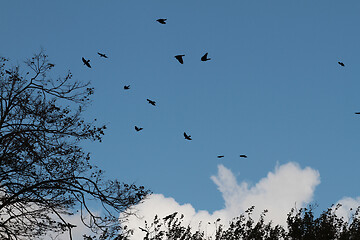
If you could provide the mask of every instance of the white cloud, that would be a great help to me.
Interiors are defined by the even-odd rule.
[[[315,188],[320,182],[320,175],[317,171],[308,167],[303,169],[297,164],[292,162],[279,166],[277,166],[273,172],[269,172],[268,175],[252,187],[245,181],[238,183],[233,173],[228,169],[222,165],[218,165],[218,174],[215,176],[211,176],[212,181],[217,185],[219,190],[222,194],[226,207],[211,214],[206,211],[197,211],[189,204],[180,205],[172,198],[167,198],[160,194],[154,194],[142,203],[135,206],[141,219],[131,215],[127,225],[135,230],[135,234],[132,239],[142,239],[144,233],[139,230],[139,226],[143,227],[145,220],[151,223],[156,214],[161,218],[175,212],[186,215],[183,222],[186,226],[188,224],[197,231],[200,221],[203,221],[201,229],[210,235],[214,232],[215,228],[214,224],[207,224],[207,222],[215,222],[217,218],[221,218],[223,224],[227,224],[232,218],[238,216],[251,206],[256,206],[254,213],[254,219],[265,209],[269,210],[267,217],[277,224],[285,224],[286,220],[287,214],[295,204],[298,208],[303,207],[312,200]]]
[[[344,197],[336,203],[334,207],[338,204],[341,204],[341,207],[335,212],[338,217],[343,217],[345,221],[347,221],[351,220],[351,216],[356,210],[360,205],[360,197],[354,198],[348,197]]]
[[[207,236],[211,236],[215,231],[215,225],[216,219],[220,218],[222,224],[226,225],[234,217],[238,216],[251,206],[255,206],[254,216],[255,220],[264,209],[268,209],[267,220],[271,220],[276,224],[280,224],[285,225],[287,214],[295,205],[298,208],[304,207],[311,202],[314,194],[315,188],[320,182],[320,177],[319,172],[309,167],[302,168],[296,163],[291,162],[283,165],[276,166],[273,172],[269,172],[266,177],[259,180],[259,182],[252,186],[248,183],[244,181],[238,183],[232,171],[222,165],[218,165],[218,174],[210,178],[217,186],[222,195],[225,202],[225,208],[211,213],[204,211],[196,211],[191,204],[185,204],[181,205],[173,198],[165,196],[161,194],[154,194],[142,203],[134,207],[134,209],[140,218],[133,216],[129,216],[127,225],[136,231],[131,239],[143,239],[144,232],[140,231],[138,227],[144,227],[144,221],[151,223],[156,215],[162,218],[175,212],[179,213],[179,215],[184,214],[183,222],[185,227],[189,224],[195,230],[201,229],[205,232]],[[342,205],[336,212],[337,216],[343,217],[348,222],[352,214],[360,204],[360,197],[355,198],[345,197],[337,202]],[[73,228],[73,239],[81,239],[84,233],[91,234],[90,230],[81,223],[79,213],[72,216],[68,216],[67,220],[79,227]],[[68,239],[68,232],[56,238],[57,240]]]
[[[238,184],[233,174],[222,165],[218,165],[218,176],[212,176],[211,178],[218,187],[224,198],[226,207],[223,211],[227,212],[230,220],[234,216],[232,213],[240,214],[248,208],[252,206],[256,207],[254,212],[257,216],[265,209],[269,210],[267,216],[277,224],[286,224],[286,215],[294,206],[301,207],[310,202],[312,199],[315,188],[320,182],[320,176],[318,172],[310,168],[301,169],[298,164],[290,162],[286,164],[276,167],[274,172],[269,172],[266,178],[261,179],[255,186],[251,187],[245,182]]]
[[[200,228],[205,230],[211,235],[215,229],[213,225],[209,225],[208,222],[215,222],[217,218],[221,218],[224,217],[220,212],[211,214],[206,211],[197,211],[189,204],[185,204],[181,205],[172,198],[167,198],[160,194],[153,194],[146,200],[142,203],[136,206],[137,213],[138,217],[132,216],[128,217],[129,222],[127,224],[130,228],[135,230],[134,234],[131,239],[143,239],[145,233],[139,230],[138,226],[143,227],[145,220],[151,224],[156,214],[161,218],[162,218],[176,212],[180,214],[184,214],[183,222],[186,227],[189,223],[193,229],[197,230],[199,227],[199,223],[204,228]]]
[[[82,213],[78,212],[76,214],[72,215],[64,215],[63,218],[65,220],[73,225],[77,226],[73,228],[72,229],[72,239],[83,239],[83,235],[85,234],[90,235],[95,235],[90,229],[85,226],[81,220],[81,214]],[[67,231],[61,234],[49,233],[42,239],[47,240],[54,240],[52,239],[59,240],[69,240],[69,232]],[[99,212],[95,211],[91,212],[96,215],[99,215]],[[85,223],[88,219],[88,214],[85,219]],[[55,215],[54,217],[56,219],[57,219]]]

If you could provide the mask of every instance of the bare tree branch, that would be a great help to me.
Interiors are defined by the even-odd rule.
[[[42,51],[25,61],[25,74],[21,74],[22,70],[20,66],[12,68],[6,68],[7,59],[0,57],[0,235],[0,239],[36,239],[50,232],[57,234],[68,231],[70,240],[72,238],[71,229],[75,226],[66,220],[65,216],[74,214],[79,207],[82,222],[93,231],[102,233],[108,239],[116,237],[121,231],[118,214],[125,211],[142,200],[149,192],[142,187],[122,183],[116,180],[105,180],[102,171],[90,164],[90,154],[83,151],[79,144],[83,141],[100,141],[107,126],[96,126],[95,121],[90,123],[83,120],[82,114],[94,91],[89,84],[73,80],[70,71],[64,77],[53,80],[49,75],[55,65],[49,62],[46,54]],[[94,213],[89,206],[95,201],[104,209],[99,213]],[[87,222],[85,216],[90,216]]]

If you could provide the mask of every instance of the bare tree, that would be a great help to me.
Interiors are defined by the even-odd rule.
[[[82,117],[83,109],[89,101],[89,97],[94,91],[88,84],[72,80],[72,75],[69,71],[64,78],[52,79],[49,74],[55,65],[49,62],[46,54],[42,51],[26,61],[24,69],[19,66],[8,68],[6,58],[0,58],[0,235],[0,239],[31,239],[38,238],[50,232],[57,233],[68,231],[72,240],[71,229],[75,227],[63,217],[74,214],[79,209],[83,223],[94,231],[102,233],[104,239],[114,238],[120,230],[119,213],[125,211],[143,199],[149,192],[143,187],[104,179],[103,172],[89,163],[90,155],[79,146],[83,140],[100,141],[106,126],[96,126],[95,121],[88,123]],[[91,209],[92,202],[96,202],[102,206],[101,214],[97,215]]]

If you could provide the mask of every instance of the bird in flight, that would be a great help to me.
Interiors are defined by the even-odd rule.
[[[166,24],[166,20],[168,19],[157,19],[156,21],[160,23],[161,24]]]
[[[247,158],[247,155],[240,155],[240,157],[245,158]]]
[[[186,56],[184,55],[176,55],[175,57],[182,65],[183,63],[183,56]]]
[[[223,155],[218,155],[217,158],[223,158],[225,156]]]
[[[338,62],[338,64],[344,67],[345,66],[343,62]]]
[[[90,68],[91,68],[91,66],[89,62],[91,61],[89,60],[87,60],[83,57],[82,56],[82,60],[84,64],[85,65]]]
[[[143,128],[135,126],[135,130],[138,132],[142,130],[143,130]]]
[[[185,131],[184,134],[184,136],[186,140],[192,140],[191,135],[187,135]]]
[[[104,58],[108,58],[109,57],[105,54],[98,52],[97,52],[99,56]]]
[[[130,89],[130,85],[125,85],[124,88],[124,90],[129,90]]]
[[[207,58],[208,53],[206,53],[201,57],[201,61],[206,61],[211,60],[211,58]]]
[[[154,106],[156,106],[156,102],[149,99],[146,100],[150,103],[148,104],[150,104]]]

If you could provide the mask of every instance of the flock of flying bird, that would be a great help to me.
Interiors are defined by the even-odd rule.
[[[174,56],[180,64],[183,64],[184,62],[183,57],[186,55],[182,54],[181,54]],[[85,65],[89,68],[91,68],[90,61],[91,60],[87,60],[83,57],[82,56],[82,60],[84,64]],[[201,57],[201,61],[207,61],[212,59],[210,58],[208,58],[208,53],[206,53]],[[190,141],[192,140],[191,135],[188,135],[185,131],[183,134],[185,139]],[[160,18],[160,19],[155,20],[161,24],[166,24],[166,20],[168,19],[164,19]],[[152,100],[148,99],[146,99],[150,105],[156,106],[156,102]],[[101,57],[104,58],[108,58],[108,56],[106,54],[98,52],[97,54]],[[135,130],[138,132],[144,129],[141,127],[135,126]],[[130,85],[126,85],[123,87],[125,91],[130,89]],[[337,63],[343,67],[346,65],[342,62],[339,62]],[[247,155],[241,154],[240,157],[243,158],[247,158]],[[218,155],[217,158],[221,158],[226,157],[223,155]],[[355,114],[360,114],[360,112],[355,112]]]

